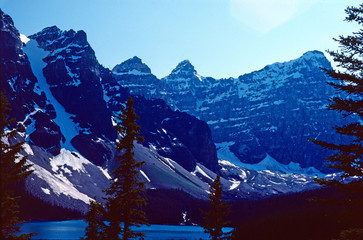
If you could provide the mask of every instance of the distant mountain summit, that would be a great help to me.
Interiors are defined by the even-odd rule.
[[[135,57],[132,58],[127,60],[122,63],[115,66],[112,70],[113,73],[118,74],[132,73],[135,74],[151,74],[151,70],[150,69],[146,64],[142,63],[141,59],[135,56]]]
[[[164,79],[188,79],[196,77],[197,73],[197,72],[194,67],[190,62],[189,60],[185,60],[181,62],[172,70],[172,71],[170,75],[169,75]]]

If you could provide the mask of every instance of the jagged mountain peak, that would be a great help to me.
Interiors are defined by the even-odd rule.
[[[316,50],[311,50],[313,51],[308,51],[304,53],[301,57],[302,58],[307,59],[316,58],[321,59],[325,59],[325,56],[323,52]]]
[[[316,50],[312,51],[309,51],[303,54],[299,59],[309,63],[310,66],[317,66],[322,67],[327,69],[331,69],[332,68],[331,64],[324,54],[323,52]]]
[[[87,39],[87,35],[85,31],[81,30],[80,30],[74,33],[76,34],[72,35],[74,36],[74,40],[75,42],[80,44],[82,45],[86,45],[88,44]],[[69,30],[74,32],[74,30],[73,29]]]
[[[30,36],[29,37],[29,38],[36,39],[40,39],[45,38],[49,41],[52,41],[58,38],[62,33],[62,32],[58,27],[54,25],[54,26],[44,28],[44,29],[39,32],[34,34]]]
[[[14,23],[11,17],[5,13],[0,9],[0,23],[1,39],[5,39],[1,42],[1,50],[0,48],[1,54],[0,54],[2,61],[7,58],[16,59],[20,56],[23,56],[22,51],[21,49],[23,44],[22,43],[20,39],[20,35],[19,31],[15,28]]]
[[[14,23],[11,17],[5,13],[0,9],[0,27],[2,31],[6,31],[6,30],[14,32],[18,32],[16,28],[14,27]]]
[[[316,50],[311,50],[313,51],[308,51],[303,54],[303,55],[296,59],[294,59],[286,63],[293,63],[299,62],[300,64],[304,64],[308,63],[311,67],[316,67],[320,68],[323,67],[327,68],[331,68],[331,64],[330,63],[326,57],[323,52]]]
[[[302,72],[307,71],[320,71],[321,68],[331,69],[332,67],[329,61],[321,51],[314,50],[310,51],[304,53],[303,55],[298,58],[289,61],[283,62],[277,62],[266,66],[262,69],[246,74],[240,76],[239,79],[247,78],[251,76],[254,76],[258,78],[266,78],[265,74],[273,76],[273,78],[278,79],[275,75],[278,72],[289,74]]]
[[[184,60],[178,64],[172,71],[171,74],[164,78],[168,80],[175,79],[185,79],[190,80],[188,79],[202,81],[201,75],[200,77],[192,64],[191,64],[189,60]]]
[[[87,41],[87,37],[86,33],[82,30],[77,31],[77,32],[72,29],[65,31],[60,30],[57,26],[52,26],[45,28],[39,32],[28,37],[35,40],[36,40],[41,47],[48,51],[52,51],[68,45],[71,43],[78,47],[88,47],[89,45]]]
[[[132,73],[133,72],[138,73],[151,74],[151,69],[144,63],[143,63],[141,59],[136,56],[125,61],[120,64],[116,65],[112,70],[113,73],[118,74]]]
[[[186,74],[192,73],[192,74],[196,73],[196,71],[194,67],[190,62],[189,60],[184,60],[178,64],[174,70],[172,70],[171,75],[179,75],[181,73],[188,73]]]

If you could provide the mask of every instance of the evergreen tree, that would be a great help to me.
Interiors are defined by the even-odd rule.
[[[1,205],[1,239],[27,239],[36,234],[20,234],[20,229],[19,225],[21,222],[18,216],[19,210],[18,202],[19,197],[15,196],[13,189],[22,181],[31,174],[30,165],[26,164],[27,156],[19,157],[18,154],[23,148],[24,142],[20,142],[10,146],[9,139],[15,136],[18,130],[10,130],[9,127],[13,120],[10,120],[8,115],[4,112],[9,111],[8,105],[9,105],[4,93],[0,91],[0,163]]]
[[[135,238],[139,238],[143,239],[144,233],[134,231],[129,227],[134,226],[138,227],[142,224],[146,224],[146,214],[141,208],[147,204],[144,197],[145,189],[145,182],[140,182],[140,169],[145,162],[137,162],[134,157],[134,141],[144,141],[139,135],[140,126],[135,122],[138,118],[133,107],[133,101],[130,96],[125,107],[121,106],[121,112],[117,117],[118,122],[115,127],[121,138],[116,144],[120,155],[116,157],[119,164],[116,170],[112,172],[112,178],[110,187],[106,191],[106,208],[107,210],[106,217],[109,222],[106,233],[106,239],[114,240],[119,239],[119,233],[124,240]],[[123,222],[123,226],[119,225]]]
[[[345,178],[355,176],[363,177],[363,148],[362,144],[363,138],[363,127],[362,123],[363,117],[363,28],[349,36],[341,36],[334,40],[339,43],[340,49],[336,51],[327,51],[342,70],[325,70],[333,79],[329,84],[335,88],[339,95],[331,98],[328,107],[329,110],[334,110],[342,113],[344,117],[351,116],[356,121],[343,126],[336,126],[335,129],[338,134],[344,135],[349,137],[351,141],[345,144],[338,144],[330,143],[320,140],[311,140],[316,144],[320,145],[324,148],[330,149],[336,152],[328,157],[328,167],[336,169],[343,173],[341,180],[326,180],[322,179],[318,180],[319,184],[334,186],[341,186]],[[345,20],[349,22],[355,22],[363,26],[363,3],[358,7],[348,7],[346,10],[347,16]],[[359,178],[352,185],[355,190],[359,190],[363,195],[363,178]]]
[[[210,234],[210,238],[213,240],[225,239],[229,239],[229,233],[224,234],[222,230],[223,227],[227,227],[230,222],[226,220],[231,210],[230,205],[226,202],[222,200],[222,185],[220,179],[220,175],[217,175],[216,179],[210,184],[209,205],[209,209],[206,211],[201,211],[204,216],[203,217],[204,222],[202,226],[205,230],[205,232]]]
[[[86,216],[85,220],[88,224],[88,225],[85,230],[85,237],[81,238],[84,240],[100,240],[104,238],[105,230],[106,225],[105,225],[103,221],[104,213],[104,208],[101,203],[95,200],[91,200],[90,203],[90,208]]]
[[[341,70],[325,70],[329,76],[333,79],[329,84],[334,87],[339,95],[331,98],[328,107],[329,110],[334,110],[342,113],[344,117],[351,116],[355,120],[345,125],[335,127],[336,132],[351,139],[344,144],[336,144],[327,142],[320,140],[311,140],[324,148],[334,150],[334,153],[327,158],[328,162],[328,167],[335,169],[343,173],[339,180],[334,180],[318,179],[317,182],[323,185],[336,187],[345,192],[347,197],[343,200],[331,199],[327,202],[334,203],[343,203],[345,208],[351,208],[358,212],[363,213],[363,147],[362,143],[363,139],[363,50],[363,28],[349,36],[341,36],[334,40],[339,43],[340,49],[336,51],[328,51]],[[345,10],[347,15],[345,20],[349,22],[355,22],[362,27],[363,23],[363,3],[358,7],[349,7]],[[341,232],[340,239],[362,239],[362,225],[352,227],[359,227],[346,230]],[[350,178],[350,183],[346,184],[344,180],[350,177],[356,177],[355,179]],[[363,214],[357,220],[363,223]],[[348,220],[351,217],[347,216]]]

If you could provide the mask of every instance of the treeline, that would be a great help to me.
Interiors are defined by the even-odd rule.
[[[19,218],[26,222],[31,221],[59,221],[75,219],[84,219],[84,214],[79,211],[72,209],[65,208],[61,206],[49,203],[33,195],[24,189],[24,185],[19,187],[17,196],[20,196],[19,201],[19,207],[20,205],[19,214]]]
[[[143,208],[150,223],[155,224],[165,224],[176,225],[182,223],[184,220],[182,216],[182,212],[186,212],[188,220],[186,224],[190,224],[194,223],[199,224],[202,218],[199,209],[206,209],[208,201],[195,198],[181,190],[175,189],[154,189],[152,190],[147,190],[145,197],[147,199],[148,205]],[[75,219],[84,219],[84,214],[76,210],[73,210],[49,203],[37,197],[36,197],[24,190],[17,195],[22,197],[19,199],[20,211],[20,218],[26,221],[57,221]],[[42,208],[42,212],[38,210]]]
[[[206,209],[208,201],[195,198],[181,190],[175,189],[154,189],[152,190],[147,190],[145,197],[147,199],[148,205],[143,208],[150,223],[155,224],[165,224],[176,225],[182,223],[184,220],[182,216],[182,212],[186,212],[188,220],[186,224],[190,224],[194,223],[199,224],[202,218],[199,209]],[[78,211],[49,203],[23,190],[18,192],[18,196],[22,196],[19,200],[20,210],[20,218],[26,221],[57,221],[75,219],[84,219],[84,214]],[[38,210],[42,208],[42,212]]]
[[[319,240],[338,238],[339,234],[344,230],[358,228],[362,227],[363,213],[362,206],[341,204],[346,198],[346,194],[330,187],[324,189],[282,196],[279,196],[257,201],[241,201],[233,203],[233,209],[231,214],[231,218],[236,230],[233,235],[234,239],[257,240],[270,239]]]
[[[207,210],[207,201],[195,198],[181,190],[175,189],[155,189],[153,190],[147,190],[146,197],[149,204],[145,207],[145,211],[150,223],[155,224],[165,224],[176,225],[185,222],[183,218],[182,213],[186,213],[186,224],[197,224],[199,225],[202,221],[202,216],[199,209]]]
[[[256,240],[261,239],[332,239],[338,237],[340,232],[345,229],[359,227],[363,212],[361,210],[331,203],[312,201],[315,197],[321,199],[344,199],[344,194],[332,188],[326,188],[313,191],[273,197],[260,200],[244,200],[229,202],[232,206],[232,210],[228,219],[231,221],[231,226],[235,228],[234,239],[252,239]],[[148,190],[145,196],[149,204],[144,208],[147,218],[151,224],[163,224],[178,225],[184,221],[181,213],[186,212],[187,224],[201,224],[203,217],[199,209],[207,209],[207,200],[197,199],[181,190],[173,189],[157,189],[153,190]],[[30,220],[57,220],[80,219],[85,217],[79,212],[50,204],[27,193],[20,201],[20,207],[21,219]]]

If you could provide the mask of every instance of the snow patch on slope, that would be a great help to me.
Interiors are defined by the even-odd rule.
[[[229,147],[235,144],[236,143],[232,141],[230,142],[226,142],[218,143],[214,144],[216,145],[218,159],[223,159],[227,160],[231,163],[235,164],[235,165],[239,166],[239,164],[242,164],[240,160],[238,158],[234,153],[230,151]]]
[[[231,163],[226,160],[219,160],[219,164],[221,167],[221,176],[226,179],[231,183],[228,190],[235,196],[244,197],[264,197],[283,193],[283,194],[315,189],[320,187],[320,185],[314,182],[314,177],[302,174],[284,173],[274,172],[269,170],[257,171],[244,168]]]
[[[29,155],[34,155],[34,154],[30,146],[31,145],[25,144],[23,144],[23,150]]]
[[[217,153],[219,159],[226,160],[235,165],[244,168],[251,169],[257,171],[261,171],[268,170],[276,172],[286,173],[303,174],[310,176],[315,176],[324,177],[325,175],[314,167],[302,168],[299,163],[291,162],[287,165],[280,163],[273,158],[268,154],[265,159],[258,163],[254,164],[242,163],[232,151],[228,148],[234,144],[234,142],[223,142],[221,143],[216,143]]]
[[[230,190],[236,189],[241,183],[242,182],[234,179],[233,179],[229,181],[232,183],[232,184],[229,189]]]
[[[144,76],[151,75],[151,73],[143,72],[140,71],[135,69],[131,69],[133,70],[129,70],[128,72],[119,72],[113,71],[112,73],[116,75],[122,76],[123,75],[133,75]]]
[[[45,188],[41,187],[41,189],[45,194],[50,195],[51,194],[49,189],[47,188]]]
[[[252,169],[258,171],[269,170],[275,172],[287,173],[302,174],[310,176],[315,176],[324,177],[325,175],[314,167],[304,168],[301,167],[299,163],[290,162],[287,166],[277,161],[269,155],[267,154],[266,158],[264,159],[260,162],[256,164],[251,164],[241,163],[240,166],[248,169]]]
[[[51,92],[48,84],[43,74],[43,68],[47,65],[42,59],[48,56],[49,52],[39,47],[38,43],[34,40],[30,40],[27,45],[23,49],[24,53],[27,55],[34,74],[38,80],[40,89],[44,92],[47,98],[51,103],[54,107],[56,112],[56,117],[54,120],[56,124],[60,127],[62,133],[66,139],[64,143],[62,141],[61,144],[62,148],[65,148],[69,150],[75,151],[71,143],[71,139],[75,137],[79,132],[75,124],[72,120],[73,115],[66,112],[64,108],[54,97]]]
[[[50,191],[51,191],[58,196],[63,195],[61,194],[68,196],[72,198],[81,200],[82,201],[87,204],[89,204],[90,200],[93,200],[85,194],[78,191],[72,183],[66,178],[62,175],[57,174],[53,174],[44,168],[34,163],[31,164],[33,164],[32,168],[34,169],[34,174],[38,176],[39,178],[44,180],[49,186],[51,190],[47,189],[47,190],[42,189],[42,190],[45,194],[50,195]]]
[[[145,171],[140,170],[140,172],[143,176],[148,182],[152,182],[151,181],[148,176],[143,172]]]
[[[112,180],[112,178],[109,173],[107,169],[103,169],[102,167],[98,167],[98,169],[100,169],[102,173],[106,176],[106,178],[110,180],[111,178]]]
[[[204,177],[212,181],[215,180],[210,176],[201,168],[199,164],[198,164],[195,169],[196,170],[191,173],[191,174],[195,176],[199,173],[200,174]]]
[[[91,164],[89,161],[80,155],[74,152],[65,149],[61,149],[60,154],[59,154],[51,159],[50,158],[50,163],[53,171],[56,172],[58,171],[60,167],[64,167],[67,166],[71,167],[74,171],[82,172],[86,172],[85,167],[84,169],[84,164]]]
[[[20,40],[25,44],[27,44],[30,40],[28,37],[21,33],[20,34]]]

